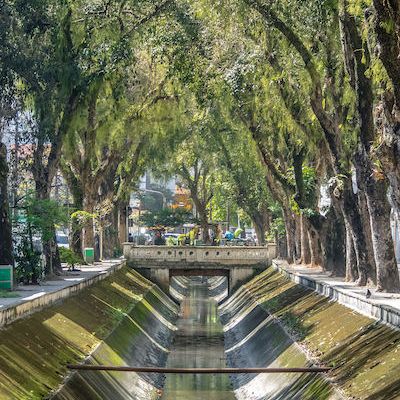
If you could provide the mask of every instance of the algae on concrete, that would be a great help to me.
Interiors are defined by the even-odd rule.
[[[107,338],[139,301],[145,297],[153,285],[131,269],[123,268],[104,280],[65,300],[60,304],[47,308],[24,319],[16,321],[0,331],[0,399],[29,400],[42,399],[59,386],[68,372],[66,367],[68,363],[79,363],[99,346],[102,341]],[[119,362],[121,357],[110,348],[108,353],[110,362]],[[140,322],[146,319],[145,313],[152,313],[143,305],[137,315]],[[176,306],[169,303],[170,312]]]
[[[330,377],[341,389],[345,395],[353,399],[380,400],[389,400],[400,399],[400,332],[356,312],[291,281],[278,272],[269,268],[244,286],[241,290],[241,296],[249,296],[254,299],[270,314],[279,320],[284,325],[289,322],[286,316],[290,315],[289,324],[286,328],[298,339],[303,348],[309,351],[312,356],[323,364],[333,368]]]

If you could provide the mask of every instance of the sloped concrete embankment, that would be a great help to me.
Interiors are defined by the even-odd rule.
[[[226,277],[210,277],[212,278],[208,278],[208,284],[209,296],[214,299],[217,303],[221,303],[228,295],[228,281]]]
[[[118,373],[82,371],[68,375],[66,364],[84,362],[95,364],[156,366],[165,365],[175,328],[174,324],[179,311],[178,306],[156,286],[129,268],[123,268],[108,278],[82,291],[77,295],[67,299],[63,303],[47,308],[24,319],[15,322],[0,332],[0,399],[27,399],[31,400],[47,398],[62,399],[118,399],[156,399],[163,384],[163,378],[155,374]]]
[[[400,347],[400,332],[355,312],[314,292],[307,288],[297,284],[275,270],[269,268],[239,289],[235,294],[220,305],[220,313],[225,333],[225,347],[228,365],[233,367],[254,366],[296,367],[310,364],[305,354],[315,362],[332,368],[332,372],[328,374],[329,382],[320,375],[302,374],[269,374],[232,376],[232,380],[237,399],[316,399],[320,400],[344,397],[355,399],[380,400],[392,400],[400,398],[400,365],[399,361]]]
[[[177,276],[179,277],[174,277],[170,280],[169,293],[175,301],[180,302],[182,301],[185,296],[187,296],[188,292],[188,287],[189,279],[186,277],[181,276],[183,277]]]
[[[239,289],[235,294],[220,305],[220,316],[224,327],[226,360],[229,367],[302,367],[310,364],[301,350],[297,345],[285,332],[279,324],[257,301],[250,291],[246,289]],[[329,383],[319,376],[302,374],[240,374],[231,376],[235,395],[239,400],[274,399],[330,399],[339,398]]]

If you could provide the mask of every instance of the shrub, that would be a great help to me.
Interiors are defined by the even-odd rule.
[[[23,240],[17,245],[15,258],[16,262],[16,266],[15,270],[16,278],[17,282],[27,284],[37,284],[42,275],[43,271],[41,257],[41,253],[37,251],[32,247],[27,239],[23,237]]]
[[[70,249],[65,248],[61,247],[60,249],[59,247],[60,258],[61,262],[66,263],[68,267],[69,270],[74,270],[76,264],[83,264],[84,262],[82,258],[78,256]]]

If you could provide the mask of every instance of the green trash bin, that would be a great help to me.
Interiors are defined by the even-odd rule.
[[[84,258],[85,262],[89,264],[93,264],[94,260],[94,248],[85,248],[84,251]]]
[[[13,288],[13,267],[10,265],[0,265],[0,290],[12,290]]]

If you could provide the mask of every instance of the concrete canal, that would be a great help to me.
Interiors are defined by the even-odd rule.
[[[173,277],[168,295],[153,283],[131,268],[123,267],[112,275],[63,301],[15,322],[0,330],[0,400],[35,400],[52,398],[59,400],[231,400],[330,400],[334,399],[393,400],[400,398],[400,362],[400,332],[359,314],[308,289],[291,281],[272,268],[267,268],[227,297],[227,279],[223,277]],[[109,371],[68,371],[65,365],[82,363],[121,366],[188,367],[299,367],[315,365],[329,366],[333,369],[327,376],[311,374],[253,374],[223,375],[138,373]]]
[[[224,348],[224,339],[223,328],[218,314],[217,301],[209,295],[208,278],[195,277],[188,280],[188,291],[181,304],[181,313],[177,325],[177,330],[172,348],[167,361],[167,367],[226,367]],[[183,374],[185,375],[171,374],[166,377],[164,392],[162,399],[169,400],[187,400],[191,399],[206,400],[235,399],[228,375]]]

